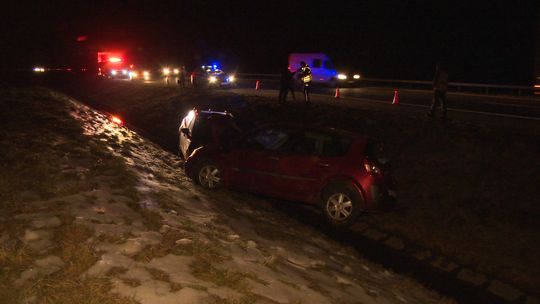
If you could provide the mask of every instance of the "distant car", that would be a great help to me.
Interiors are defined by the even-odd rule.
[[[232,87],[236,85],[236,80],[234,75],[226,73],[215,66],[202,66],[191,73],[192,85],[196,87],[204,86],[209,87],[215,87],[228,88]]]
[[[332,129],[283,124],[271,124],[259,127],[245,133],[222,130],[233,119],[222,115],[220,119],[206,121],[206,132],[199,132],[204,138],[202,146],[191,145],[192,152],[186,153],[185,169],[188,176],[195,182],[208,189],[216,189],[223,186],[289,200],[319,205],[328,221],[335,226],[351,225],[362,212],[376,211],[389,209],[395,201],[395,182],[392,176],[389,163],[383,154],[382,143],[354,133]],[[187,117],[185,126],[189,129],[192,122],[197,125],[197,116],[191,114]],[[221,135],[211,135],[213,129],[222,131]],[[197,139],[197,133],[190,134],[191,141]],[[189,132],[181,127],[180,134]],[[180,139],[181,150],[185,146]],[[209,117],[216,117],[214,113]]]
[[[352,70],[339,70],[341,71],[337,73],[336,80],[336,85],[344,87],[360,83],[362,77],[360,73],[356,71]]]
[[[130,79],[130,72],[131,72],[129,68],[119,68],[115,69],[111,69],[109,72],[107,76],[110,78],[115,79]]]

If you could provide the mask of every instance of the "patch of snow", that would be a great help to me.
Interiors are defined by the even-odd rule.
[[[63,267],[64,267],[64,262],[57,256],[51,255],[44,258],[35,261],[35,264],[39,267],[47,269],[55,268],[59,269]]]
[[[189,266],[194,261],[194,257],[183,256],[179,256],[168,254],[167,256],[152,259],[148,264],[149,267],[155,268],[169,274],[171,281],[185,285],[202,285],[204,286],[203,282],[196,278],[191,274],[191,270]]]
[[[96,277],[102,276],[106,274],[112,267],[116,267],[131,268],[136,262],[128,257],[125,256],[119,253],[109,252],[102,255],[100,259],[85,272],[85,276]]]
[[[26,229],[22,241],[24,243],[35,251],[39,253],[43,252],[52,246],[52,244],[50,240],[52,236],[52,231],[46,230],[32,230]]]
[[[178,291],[174,292],[170,292],[170,287],[168,283],[160,281],[151,281],[136,287],[132,287],[119,280],[115,280],[114,283],[116,292],[121,295],[129,298],[134,297],[135,300],[142,304],[153,304],[157,303],[164,304],[183,304],[204,303],[206,298],[208,297],[206,292],[201,291],[191,288],[185,287]]]

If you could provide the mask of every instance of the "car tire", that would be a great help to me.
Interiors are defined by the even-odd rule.
[[[361,193],[352,185],[348,183],[339,183],[330,185],[323,191],[321,208],[326,219],[331,225],[340,227],[352,225],[363,209],[364,201]]]
[[[199,162],[199,163],[193,175],[193,180],[202,187],[209,190],[216,190],[222,187],[223,183],[223,178],[222,171],[221,167],[214,162],[209,160],[203,160]]]

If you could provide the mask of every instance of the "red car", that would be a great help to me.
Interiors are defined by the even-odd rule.
[[[262,194],[283,199],[319,205],[328,221],[335,226],[351,225],[359,214],[366,211],[384,210],[392,206],[395,198],[394,183],[388,162],[382,156],[382,144],[357,134],[333,129],[315,128],[284,124],[271,124],[254,129],[238,139],[214,137],[221,143],[209,142],[193,151],[186,160],[185,167],[187,175],[203,187],[209,189],[216,189],[223,186]]]

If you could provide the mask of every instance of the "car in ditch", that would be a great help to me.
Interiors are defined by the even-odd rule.
[[[391,209],[395,202],[396,184],[391,172],[390,164],[384,154],[383,143],[355,133],[337,129],[282,123],[266,124],[247,131],[235,130],[234,117],[226,114],[208,113],[200,116],[191,112],[184,120],[187,123],[180,127],[180,148],[185,147],[185,172],[192,180],[204,188],[212,190],[224,187],[262,194],[268,196],[311,204],[319,206],[329,223],[336,226],[344,226],[351,225],[359,215],[365,212],[383,211]],[[190,139],[190,144],[182,143],[182,136]],[[197,127],[190,129],[192,125],[200,124],[196,133]]]

